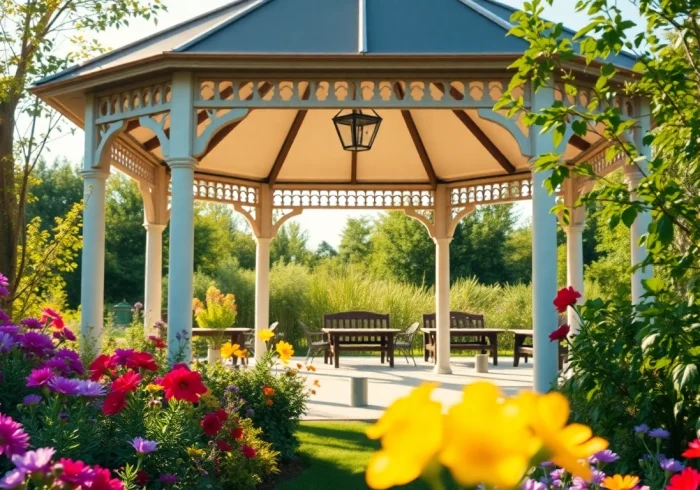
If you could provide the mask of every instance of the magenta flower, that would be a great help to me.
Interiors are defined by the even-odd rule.
[[[26,327],[27,329],[34,330],[39,330],[43,328],[44,326],[41,321],[35,318],[26,318],[20,321],[20,323]]]
[[[60,358],[55,357],[46,360],[39,365],[39,368],[49,369],[56,373],[64,375],[68,375],[71,371],[69,365],[67,361]]]
[[[139,455],[147,454],[153,452],[157,450],[157,442],[144,439],[140,437],[135,437],[130,444],[131,444]]]
[[[40,368],[36,369],[33,369],[30,375],[26,378],[27,382],[26,387],[40,387],[46,385],[55,375],[51,369],[47,368]]]
[[[76,461],[66,458],[62,458],[53,468],[61,471],[57,479],[58,481],[76,486],[80,486],[89,487],[93,481],[94,475],[94,471],[87,465],[81,461]]]
[[[11,320],[10,318],[4,311],[0,309],[0,325],[4,325],[11,324]]]
[[[13,455],[12,460],[13,464],[19,469],[23,470],[28,473],[39,472],[47,472],[51,460],[55,453],[55,449],[46,447],[48,448],[41,448],[34,451],[30,451],[21,456],[19,455]]]
[[[653,438],[664,439],[666,439],[670,437],[670,432],[662,428],[655,428],[657,429],[650,430],[648,433],[649,436]]]
[[[135,353],[134,349],[116,349],[113,358],[116,365],[121,366],[125,366],[131,357]]]
[[[17,454],[24,454],[29,442],[29,436],[25,433],[21,424],[13,420],[11,417],[0,414],[0,455],[4,454],[9,458]]]
[[[164,484],[174,484],[178,481],[177,475],[173,474],[161,474],[159,480]]]
[[[117,478],[111,478],[111,474],[108,469],[104,469],[98,466],[94,466],[94,477],[91,486],[94,490],[94,488],[102,490],[124,490],[124,486],[122,482]]]
[[[15,469],[8,472],[0,479],[0,488],[5,489],[13,489],[18,487],[23,484],[27,473],[20,469]]]
[[[547,486],[544,483],[528,478],[523,484],[521,488],[523,490],[547,490]]]
[[[29,331],[19,336],[20,343],[23,349],[35,355],[43,357],[53,352],[53,341],[46,335],[33,331]]]
[[[5,287],[9,287],[9,281],[7,277],[4,274],[0,273],[0,286]]]
[[[89,380],[78,380],[78,394],[82,396],[91,397],[97,397],[105,395],[106,391],[105,387],[98,382],[93,381]]]
[[[39,395],[33,394],[31,394],[26,396],[23,399],[23,404],[27,406],[35,405],[41,403],[43,398]]]
[[[80,385],[78,380],[66,378],[62,376],[56,376],[47,383],[47,385],[51,391],[57,393],[70,396],[74,396],[79,394],[80,390]]]

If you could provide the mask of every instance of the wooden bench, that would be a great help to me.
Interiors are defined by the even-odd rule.
[[[340,351],[379,351],[381,355],[381,361],[383,364],[386,358],[393,367],[393,334],[399,331],[390,328],[389,315],[360,311],[324,314],[322,331],[326,334],[330,347],[331,354],[334,358],[337,368]],[[338,330],[347,330],[352,333],[346,335]],[[368,331],[368,335],[359,334],[364,330]],[[377,330],[387,330],[386,334]]]
[[[489,352],[493,360],[494,365],[498,365],[498,342],[497,337],[503,330],[485,328],[484,315],[450,311],[450,351],[476,350],[483,354]],[[424,358],[427,362],[431,358],[436,359],[436,342],[434,329],[436,329],[436,313],[423,314],[424,350]]]
[[[520,359],[522,356],[527,364],[528,357],[533,357],[534,350],[533,343],[533,331],[531,330],[514,329],[509,331],[515,335],[514,348],[514,359],[513,366],[518,367]],[[563,369],[563,365],[568,355],[568,347],[559,343],[558,362],[559,370]]]

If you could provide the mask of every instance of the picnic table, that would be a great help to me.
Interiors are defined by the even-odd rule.
[[[533,357],[534,348],[533,343],[534,335],[532,330],[522,329],[514,329],[509,331],[515,335],[514,348],[514,359],[513,366],[516,367],[519,365],[520,358],[523,357],[527,364],[528,357]],[[559,344],[558,360],[559,370],[563,369],[563,365],[568,355],[568,348]]]
[[[498,334],[503,333],[502,329],[485,328],[484,315],[455,311],[450,311],[450,351],[473,350],[481,351],[482,355],[488,351],[493,359],[494,365],[498,365]],[[427,362],[431,357],[436,363],[437,359],[436,330],[436,313],[423,314],[423,326],[422,330],[424,337],[424,358]]]
[[[394,364],[394,336],[401,330],[389,328],[389,315],[363,311],[350,311],[337,313],[325,314],[323,320],[323,326],[321,330],[325,335],[330,345],[331,354],[335,362],[335,367],[339,368],[339,356],[341,351],[380,351],[382,364],[386,358],[392,368]]]

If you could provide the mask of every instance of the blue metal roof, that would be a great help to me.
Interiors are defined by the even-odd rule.
[[[492,0],[236,0],[223,7],[39,81],[35,85],[68,79],[168,52],[179,53],[312,55],[316,54],[373,55],[483,55],[518,55],[528,46],[524,41],[506,34],[510,27],[509,20],[515,9]],[[635,62],[633,57],[621,54],[612,60],[623,68],[631,68]]]

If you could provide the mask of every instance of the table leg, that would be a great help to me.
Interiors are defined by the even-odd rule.
[[[381,363],[384,364],[385,360],[386,351],[385,338],[386,337],[382,336],[380,338],[380,351]]]
[[[434,364],[437,364],[437,357],[438,351],[437,353],[436,336],[436,331],[435,333],[431,333],[431,338],[432,352],[433,360]]]
[[[513,364],[514,368],[519,366],[520,352],[520,348],[523,341],[524,337],[518,334],[515,334],[514,343],[514,360]]]
[[[393,340],[394,335],[393,333],[389,333],[388,338],[388,350],[389,364],[392,369],[394,366],[394,338]]]
[[[429,341],[430,336],[427,332],[423,332],[424,340],[424,361],[428,363],[430,355],[429,346],[430,342]]]
[[[497,334],[492,334],[489,340],[492,348],[494,366],[498,366],[498,345]]]
[[[339,368],[339,335],[333,333],[332,337],[334,350],[334,358],[335,368]]]

